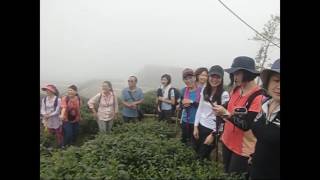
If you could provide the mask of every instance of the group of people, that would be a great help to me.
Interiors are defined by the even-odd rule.
[[[224,69],[216,64],[209,69],[202,67],[194,71],[188,68],[183,70],[182,77],[185,86],[179,91],[171,85],[171,77],[168,73],[161,76],[161,86],[157,91],[156,103],[159,120],[168,120],[176,112],[181,121],[181,141],[195,150],[201,159],[210,159],[210,154],[216,147],[221,139],[224,169],[226,173],[245,173],[247,178],[256,179],[280,179],[280,59],[276,60],[270,69],[266,69],[261,72],[256,71],[255,62],[251,57],[239,56],[234,59],[230,68]],[[79,126],[81,101],[77,93],[77,87],[73,85],[69,87],[67,95],[60,99],[58,89],[53,85],[48,85],[41,89],[46,91],[47,95],[42,101],[41,115],[43,116],[43,123],[50,131],[56,135],[57,143],[62,146],[73,143],[77,135]],[[113,122],[118,116],[118,104],[116,96],[109,81],[102,82],[101,91],[89,100],[87,104],[97,121],[101,132],[111,132]],[[122,90],[121,94],[122,112],[122,119],[126,122],[135,122],[141,114],[139,106],[144,100],[142,89],[137,87],[137,77],[131,75],[128,80],[128,87]],[[230,73],[230,89],[224,89],[224,72]],[[262,82],[262,87],[257,84],[255,80],[259,75]]]
[[[65,147],[63,146],[74,144],[77,138],[79,130],[79,122],[81,118],[81,113],[80,109],[82,105],[82,101],[77,92],[78,88],[74,85],[68,86],[67,95],[60,98],[59,96],[59,92],[55,85],[50,84],[41,88],[47,95],[42,99],[41,112],[42,122],[44,126],[48,131],[56,136],[57,143],[59,147]],[[105,132],[110,133],[113,125],[113,121],[118,118],[118,102],[117,97],[113,90],[112,85],[110,81],[104,81],[101,86],[101,91],[87,101],[87,105],[98,125],[100,132]],[[128,82],[129,86],[122,91],[121,102],[123,104],[122,115],[124,122],[131,122],[136,120],[139,114],[139,106],[143,101],[143,94],[142,89],[137,87],[137,77],[133,76],[130,76]]]
[[[176,93],[174,88],[171,85],[171,79],[170,75],[166,74],[161,77],[161,82],[162,86],[157,90],[157,108],[159,115],[159,120],[170,119],[173,113],[173,109],[181,110],[181,141],[187,145],[195,149],[200,159],[209,158],[211,153],[217,146],[220,139],[222,143],[222,154],[225,173],[244,173],[247,178],[256,179],[280,179],[280,59],[276,60],[270,69],[266,69],[261,72],[256,71],[255,61],[252,58],[244,56],[239,56],[234,59],[231,68],[225,69],[218,65],[214,65],[209,69],[201,67],[194,71],[188,68],[184,69],[182,73],[182,78],[186,86]],[[224,89],[224,72],[229,73],[230,79],[229,90]],[[262,82],[262,87],[257,84],[255,80],[259,75]]]

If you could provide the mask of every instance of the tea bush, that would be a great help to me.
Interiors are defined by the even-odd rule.
[[[53,152],[49,155],[42,155],[40,159],[40,175],[41,179],[141,179],[234,179],[238,179],[241,177],[229,176],[223,173],[221,165],[214,162],[197,160],[196,155],[192,149],[182,144],[175,136],[174,129],[166,124],[148,120],[149,121],[132,124],[124,124],[116,126],[111,134],[103,134],[99,133],[94,139],[86,142],[80,147],[74,147],[72,146],[65,150],[58,150]]]

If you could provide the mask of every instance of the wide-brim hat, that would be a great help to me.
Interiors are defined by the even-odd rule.
[[[271,69],[265,69],[260,73],[260,77],[264,85],[265,83],[266,85],[269,76],[270,76],[271,73],[275,72],[280,74],[280,59],[279,59],[275,61],[272,65]]]
[[[41,88],[42,91],[47,91],[48,90],[55,94],[57,93],[56,90],[55,86],[50,84],[48,85],[47,85]]]
[[[237,71],[240,70],[245,70],[251,72],[251,73],[259,75],[260,74],[256,69],[255,65],[255,61],[251,58],[246,56],[240,56],[236,58],[235,58],[232,63],[231,68],[225,69],[226,72],[230,74],[232,74]]]

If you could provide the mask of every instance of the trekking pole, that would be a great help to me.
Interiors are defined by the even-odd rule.
[[[175,134],[177,134],[177,125],[179,117],[179,108],[177,108],[176,112],[176,116],[175,129]]]
[[[219,141],[218,140],[219,134],[217,130],[216,135],[215,141],[216,145],[216,161],[218,164],[218,158],[219,152],[218,154],[219,150]]]
[[[219,120],[218,118],[220,117],[217,117],[216,120],[216,133],[215,137],[216,136],[215,140],[216,146],[216,161],[218,164],[219,157],[218,159],[219,153],[219,139],[218,139],[220,134],[219,129],[220,129],[220,125],[221,125]]]

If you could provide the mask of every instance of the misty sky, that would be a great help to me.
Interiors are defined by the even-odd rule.
[[[41,80],[80,80],[88,80],[94,78],[124,78],[139,71],[145,64],[149,64],[196,68],[200,66],[209,67],[218,64],[225,68],[230,66],[234,57],[242,55],[250,56],[254,58],[260,46],[258,42],[247,40],[256,34],[235,17],[216,0],[40,0],[40,46]],[[280,0],[222,0],[226,4],[251,25],[260,31],[269,19],[271,14],[280,15]],[[272,48],[270,58],[275,59],[279,58],[280,52],[279,48]]]

